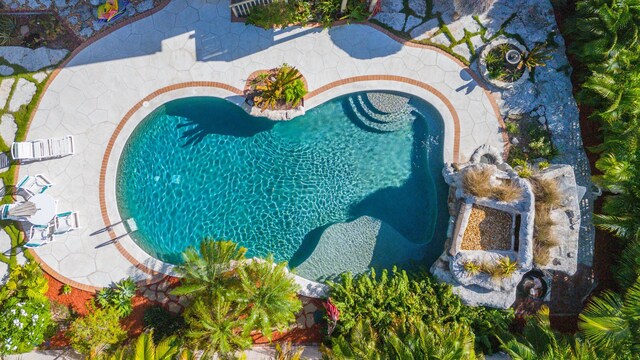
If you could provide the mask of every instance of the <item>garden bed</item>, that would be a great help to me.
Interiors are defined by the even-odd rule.
[[[473,205],[467,226],[464,233],[461,245],[461,250],[512,250],[512,215],[506,212],[478,205]]]
[[[505,119],[505,130],[509,136],[510,146],[507,162],[512,165],[520,165],[522,161],[531,162],[537,159],[551,160],[555,156],[557,152],[552,142],[550,132],[543,117],[537,118],[531,115],[525,114],[519,115],[511,115]]]
[[[0,14],[0,42],[5,41],[2,45],[7,46],[19,46],[28,47],[34,49],[38,47],[44,46],[55,49],[73,49],[80,45],[82,40],[78,38],[58,16],[52,13],[42,13],[38,14],[25,15],[17,14]]]

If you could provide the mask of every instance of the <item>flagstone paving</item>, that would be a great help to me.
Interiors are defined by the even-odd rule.
[[[34,139],[73,134],[77,145],[76,154],[65,158],[26,164],[20,167],[19,175],[44,173],[56,184],[48,192],[58,200],[58,211],[79,210],[82,228],[35,252],[48,269],[85,288],[106,286],[127,276],[140,280],[150,278],[150,274],[134,266],[112,243],[108,232],[90,235],[105,227],[100,206],[99,187],[103,158],[112,134],[130,109],[148,95],[171,85],[199,81],[217,82],[241,90],[249,74],[257,70],[271,68],[286,62],[298,68],[306,78],[312,97],[305,102],[309,108],[340,94],[361,90],[384,89],[408,92],[427,98],[450,122],[446,136],[453,137],[451,109],[459,119],[460,160],[465,160],[481,143],[503,149],[503,139],[493,100],[466,71],[460,63],[438,49],[403,45],[377,29],[366,25],[344,25],[329,29],[296,27],[279,30],[266,30],[231,22],[227,1],[175,0],[155,14],[125,26],[99,39],[74,56],[49,83],[31,123],[27,138]],[[213,94],[222,95],[235,102],[242,101],[234,91],[195,87],[169,91],[142,104],[141,108],[148,112],[173,96]],[[119,241],[136,261],[163,272],[170,272],[171,268],[154,262],[127,237]],[[112,223],[119,221],[115,197],[115,178],[106,176],[106,210]],[[358,76],[372,76],[322,92],[325,85]],[[117,158],[107,165],[107,174],[115,174]],[[454,160],[454,149],[450,146],[445,149],[447,161]],[[116,226],[114,233],[121,236],[125,230]],[[126,140],[126,134],[117,139],[121,142]]]

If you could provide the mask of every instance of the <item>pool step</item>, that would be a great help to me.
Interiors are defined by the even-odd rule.
[[[367,100],[364,99],[367,98],[360,93],[357,97],[357,104],[364,113],[372,120],[381,123],[390,123],[398,121],[402,121],[409,117],[410,118],[414,117],[411,113],[414,107],[407,105],[400,109],[399,111],[388,113],[383,112],[379,110],[373,110],[376,108]]]
[[[381,132],[391,132],[399,130],[403,128],[415,120],[415,116],[411,112],[413,108],[408,106],[399,112],[387,114],[380,114],[370,109],[364,101],[361,95],[357,95],[355,98],[352,96],[348,98],[349,103],[352,110],[362,126],[370,130]]]

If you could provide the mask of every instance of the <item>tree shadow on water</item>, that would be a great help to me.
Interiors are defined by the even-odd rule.
[[[181,132],[180,138],[184,141],[183,147],[199,144],[209,134],[225,135],[235,137],[251,137],[261,132],[271,130],[275,123],[265,118],[251,116],[238,106],[222,99],[207,97],[197,97],[195,98],[181,99],[166,104],[165,111],[167,115],[180,117],[181,121],[176,126]]]
[[[414,135],[411,158],[412,166],[411,175],[401,187],[389,187],[378,190],[353,206],[350,210],[351,217],[356,218],[367,215],[381,220],[392,227],[409,240],[415,243],[423,243],[427,239],[431,238],[430,230],[434,228],[435,217],[429,214],[435,199],[426,199],[423,188],[434,188],[434,182],[429,170],[429,155],[424,144],[428,143],[428,131],[426,122],[420,117],[414,121],[412,126]]]

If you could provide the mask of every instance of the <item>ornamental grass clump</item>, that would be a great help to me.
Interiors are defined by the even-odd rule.
[[[535,176],[530,179],[533,186],[533,190],[535,197],[535,209],[536,211],[534,223],[534,247],[533,251],[534,259],[534,263],[540,266],[544,266],[548,264],[551,259],[551,249],[561,244],[556,235],[553,228],[556,224],[551,217],[551,211],[555,208],[561,207],[562,201],[562,195],[559,190],[557,180],[553,179],[547,179],[540,176]]]
[[[463,262],[463,267],[465,271],[472,275],[477,275],[482,269],[481,264],[476,261],[472,260],[468,260]]]
[[[550,208],[555,208],[560,206],[562,201],[562,195],[559,190],[557,181],[554,179],[548,179],[540,177],[532,177],[531,181],[533,186],[533,190],[536,200],[536,205],[540,204]]]
[[[474,196],[479,197],[489,197],[493,195],[493,190],[490,182],[494,171],[488,167],[484,167],[480,169],[470,169],[464,172],[462,176],[462,180],[464,189],[469,193]]]
[[[463,188],[473,196],[491,198],[498,201],[511,202],[519,200],[522,198],[522,190],[517,184],[510,180],[502,180],[500,184],[495,186],[491,185],[491,178],[493,174],[493,170],[487,166],[480,169],[470,169],[464,172],[462,176]]]
[[[494,187],[493,190],[493,198],[500,201],[507,202],[511,202],[519,200],[522,198],[522,190],[517,184],[510,180],[504,180],[501,184]]]

